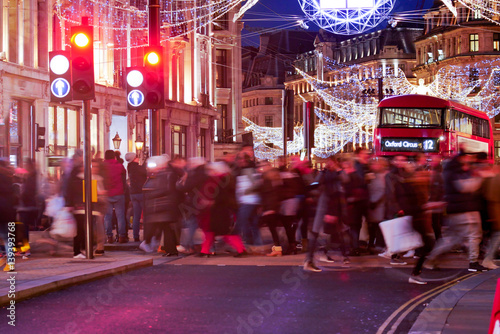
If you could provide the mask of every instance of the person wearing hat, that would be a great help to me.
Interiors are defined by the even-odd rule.
[[[145,164],[141,165],[139,163],[139,159],[135,153],[131,152],[125,154],[125,159],[128,163],[127,168],[130,185],[130,196],[133,208],[133,233],[134,241],[136,242],[140,241],[139,233],[140,229],[140,220],[142,215],[143,209],[143,195],[142,188],[146,182],[147,176],[147,172]]]

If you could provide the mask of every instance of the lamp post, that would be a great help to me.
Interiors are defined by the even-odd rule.
[[[122,139],[119,136],[117,131],[116,134],[114,138],[112,139],[113,145],[115,150],[119,150]]]

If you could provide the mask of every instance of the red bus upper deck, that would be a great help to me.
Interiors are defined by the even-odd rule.
[[[430,154],[438,154],[444,157],[450,156],[456,153],[461,149],[471,152],[485,152],[492,160],[493,149],[492,126],[486,113],[453,101],[425,95],[403,95],[383,99],[378,106],[376,128],[374,132],[374,147],[376,155],[385,156],[392,156],[398,154],[410,155],[419,152]]]

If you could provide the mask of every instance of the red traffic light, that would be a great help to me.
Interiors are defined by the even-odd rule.
[[[76,100],[91,100],[95,98],[94,68],[93,49],[93,27],[86,25],[82,25],[80,26],[75,26],[71,28],[71,40],[72,78],[73,98]]]
[[[164,107],[164,77],[163,54],[163,48],[160,46],[152,46],[145,48],[144,63],[144,81],[143,88],[144,86],[145,99],[143,109],[160,109]]]

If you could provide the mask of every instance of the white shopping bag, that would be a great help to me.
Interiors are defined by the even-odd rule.
[[[423,246],[423,242],[420,234],[413,229],[411,216],[405,216],[382,222],[379,225],[382,231],[388,251],[393,254],[402,253],[419,248]]]
[[[46,215],[50,217],[55,217],[57,213],[61,211],[64,207],[65,206],[65,202],[64,197],[60,196],[51,196],[47,201],[47,203],[45,211],[45,215]]]
[[[76,221],[72,213],[68,211],[63,209],[56,214],[54,218],[50,232],[50,234],[53,238],[60,239],[64,239],[73,238],[77,235],[77,230]]]

